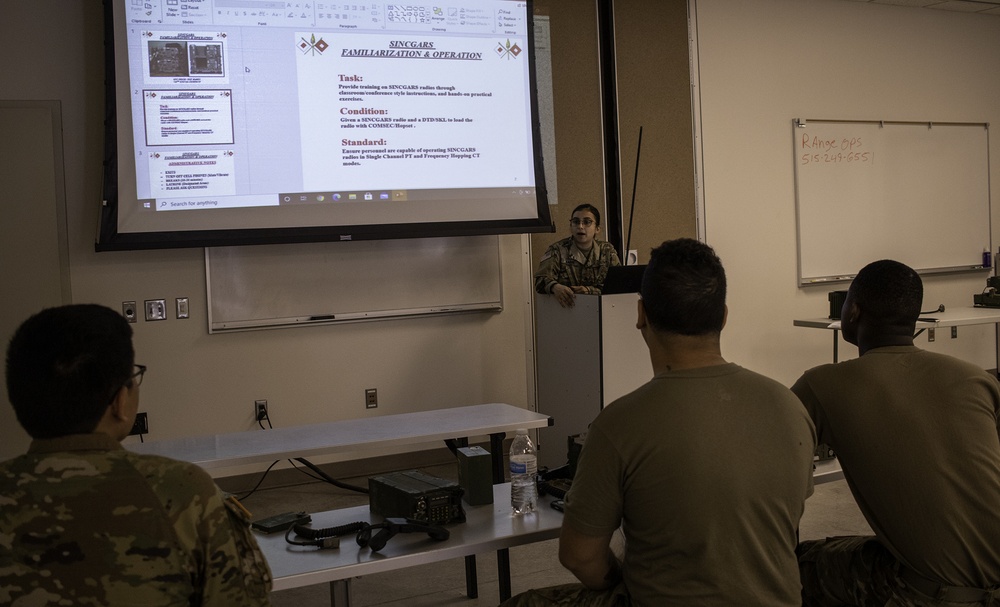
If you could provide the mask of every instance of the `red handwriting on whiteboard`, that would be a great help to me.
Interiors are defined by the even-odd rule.
[[[801,152],[800,159],[800,165],[845,163],[870,164],[874,161],[874,152],[865,148],[865,142],[862,137],[827,138],[803,133],[798,141]]]

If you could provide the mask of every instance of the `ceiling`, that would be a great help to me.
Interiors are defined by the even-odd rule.
[[[915,7],[922,7],[935,10],[970,13],[975,13],[1000,16],[1000,0],[850,0],[861,2],[870,2],[876,4],[880,4]]]

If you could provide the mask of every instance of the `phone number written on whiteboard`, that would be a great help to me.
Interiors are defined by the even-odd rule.
[[[861,137],[855,137],[836,139],[825,139],[820,137],[803,134],[798,142],[801,150],[800,165],[845,163],[866,164],[872,164],[875,156],[874,151],[865,149],[865,144]]]

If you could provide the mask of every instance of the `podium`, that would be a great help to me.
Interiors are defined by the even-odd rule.
[[[647,347],[636,325],[638,296],[635,292],[610,295],[577,295],[574,308],[562,308],[554,296],[537,294],[535,301],[536,335],[536,371],[538,411],[552,417],[555,425],[538,430],[539,466],[556,467],[567,463],[567,437],[584,432],[603,407],[647,382],[653,375]]]

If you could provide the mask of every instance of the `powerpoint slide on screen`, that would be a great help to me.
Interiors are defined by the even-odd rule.
[[[120,175],[119,229],[154,230],[164,215],[210,215],[216,209],[243,209],[240,220],[231,216],[218,226],[206,217],[191,224],[194,228],[271,226],[274,219],[255,215],[252,209],[287,207],[288,225],[344,224],[522,218],[536,213],[536,134],[529,55],[529,4],[507,0],[458,0],[445,4],[290,2],[263,0],[116,0],[116,36]]]

